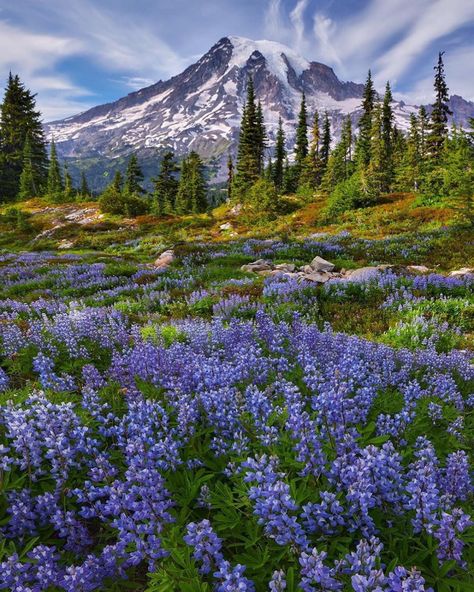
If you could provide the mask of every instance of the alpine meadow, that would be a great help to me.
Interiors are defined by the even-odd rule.
[[[241,0],[68,0],[0,0],[0,267],[0,592],[474,592],[474,4],[469,0]]]

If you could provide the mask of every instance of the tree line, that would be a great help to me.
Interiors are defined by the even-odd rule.
[[[253,81],[248,79],[247,98],[242,118],[236,166],[229,157],[228,196],[258,210],[277,210],[281,204],[279,196],[294,193],[311,198],[317,193],[329,196],[326,211],[331,218],[346,210],[374,204],[382,194],[397,192],[417,192],[426,203],[444,197],[455,198],[457,206],[470,221],[474,221],[473,202],[474,121],[470,122],[470,132],[456,127],[448,128],[449,98],[443,63],[443,53],[439,53],[434,80],[435,98],[430,115],[424,106],[410,116],[410,130],[404,135],[395,123],[392,91],[388,81],[382,98],[376,92],[370,70],[364,88],[357,134],[354,132],[350,114],[345,117],[338,143],[333,147],[331,126],[328,113],[314,112],[310,124],[305,94],[303,94],[297,125],[292,163],[289,161],[283,124],[280,118],[273,152],[264,166],[263,157],[267,150],[267,138],[261,104],[256,102]]]
[[[331,123],[328,112],[309,114],[305,95],[303,94],[296,128],[295,143],[289,152],[282,120],[280,117],[273,150],[269,149],[262,105],[256,98],[252,77],[247,80],[247,95],[241,122],[236,162],[229,153],[228,161],[227,198],[261,213],[275,214],[282,207],[282,195],[296,194],[311,200],[317,194],[328,196],[326,212],[331,218],[346,210],[374,204],[382,194],[394,192],[417,192],[426,203],[443,197],[453,198],[466,217],[473,221],[473,189],[474,121],[469,132],[456,127],[448,128],[449,100],[442,52],[436,65],[434,81],[435,99],[429,113],[423,106],[411,114],[409,131],[405,135],[395,124],[392,90],[388,81],[382,98],[378,96],[369,70],[364,88],[357,134],[350,115],[343,120],[339,141],[334,145]],[[84,172],[78,187],[74,187],[67,165],[60,166],[53,140],[48,151],[35,97],[16,76],[10,74],[0,112],[0,201],[7,202],[28,199],[33,196],[44,196],[55,202],[92,199],[92,195]],[[205,211],[209,206],[205,166],[198,154],[193,151],[179,162],[171,150],[166,150],[162,156],[158,174],[152,181],[152,192],[146,193],[143,184],[143,174],[135,154],[130,157],[124,176],[119,171],[98,199],[104,212],[133,216],[148,212],[158,215],[197,213]]]

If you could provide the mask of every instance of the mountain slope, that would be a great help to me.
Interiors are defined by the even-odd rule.
[[[71,159],[93,162],[98,172],[112,158],[119,162],[134,150],[145,158],[155,154],[156,150],[171,146],[179,155],[194,149],[209,161],[214,161],[218,175],[228,150],[234,151],[249,74],[254,78],[256,97],[262,101],[270,144],[274,139],[279,117],[282,116],[289,146],[293,143],[295,127],[302,92],[306,93],[310,113],[316,109],[328,111],[337,136],[344,115],[349,114],[357,121],[363,85],[339,80],[331,68],[321,63],[307,61],[289,48],[279,43],[268,41],[254,41],[239,37],[225,37],[210,49],[199,61],[168,81],[162,81],[131,94],[115,102],[96,107],[86,112],[46,126],[47,136],[54,137],[60,154]],[[397,124],[407,129],[409,116],[416,108],[400,102],[395,105]],[[474,105],[456,96],[456,110],[463,122],[469,116],[474,116]]]

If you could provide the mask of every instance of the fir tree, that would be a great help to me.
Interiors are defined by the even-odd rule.
[[[90,190],[88,185],[87,178],[84,171],[82,171],[81,174],[81,179],[80,190],[79,192],[82,199],[87,199],[91,194]]]
[[[72,179],[68,169],[67,165],[65,165],[64,170],[64,201],[68,202],[72,200],[74,197],[74,191]]]
[[[449,100],[449,90],[446,83],[444,69],[443,58],[444,52],[440,52],[437,65],[434,67],[435,73],[434,85],[435,93],[435,101],[432,107],[431,118],[430,131],[428,139],[429,151],[430,155],[435,161],[440,159],[443,149],[444,143],[448,133],[447,125],[448,117],[451,113],[448,102]]]
[[[264,120],[263,112],[260,100],[258,103],[256,115],[257,129],[256,144],[258,161],[259,175],[261,176],[264,171],[264,159],[265,151],[267,144],[267,136],[265,127]]]
[[[61,201],[64,188],[59,163],[57,157],[56,149],[54,139],[51,143],[49,164],[47,182],[47,193],[51,200]]]
[[[308,126],[307,119],[308,119],[305,95],[303,92],[301,103],[296,132],[295,155],[295,164],[299,173],[308,154]]]
[[[22,171],[20,177],[18,198],[21,200],[25,200],[37,195],[37,189],[35,183],[35,179],[33,171],[33,160],[30,136],[27,132],[23,154]]]
[[[227,201],[230,202],[232,198],[232,189],[234,177],[234,165],[231,153],[229,151],[227,163]]]
[[[327,112],[325,112],[323,127],[323,131],[320,154],[322,168],[323,172],[326,168],[328,163],[330,153],[331,139],[331,129],[330,124],[329,117]]]
[[[176,210],[178,214],[197,213],[204,212],[207,208],[207,186],[204,174],[203,165],[201,158],[196,152],[191,152],[188,157],[183,160],[181,169],[181,173],[176,200]]]
[[[142,171],[138,163],[137,156],[134,154],[132,154],[129,160],[125,176],[125,183],[123,193],[126,195],[130,195],[134,194],[139,195],[144,193],[144,188],[140,185],[144,178]]]
[[[250,76],[247,86],[247,98],[243,113],[241,124],[237,156],[236,173],[234,179],[234,186],[235,192],[240,198],[245,197],[245,194],[252,185],[259,177],[261,169],[262,149],[262,128],[258,118],[253,81]]]
[[[376,98],[376,92],[374,88],[371,73],[371,71],[369,70],[363,94],[362,107],[363,112],[359,122],[359,134],[356,149],[356,160],[359,167],[363,169],[369,165],[371,158],[372,115]]]
[[[282,191],[284,180],[284,175],[285,163],[287,156],[285,145],[285,134],[281,117],[279,119],[278,129],[276,137],[275,154],[275,162],[273,168],[273,181],[278,191]]]
[[[177,178],[179,167],[175,159],[175,154],[169,150],[164,153],[161,163],[159,175],[153,181],[154,185],[153,196],[154,201],[153,210],[157,215],[168,214],[172,214],[175,210],[175,204],[178,187],[179,182]]]
[[[371,142],[370,149],[371,159],[367,168],[363,171],[362,176],[363,191],[366,196],[365,204],[373,203],[380,195],[383,189],[384,177],[384,151],[383,136],[382,109],[380,104],[376,102],[372,114],[372,121]]]
[[[338,184],[343,182],[349,178],[353,173],[352,158],[352,124],[349,114],[345,120],[342,129],[341,137],[340,141],[330,155],[324,176],[322,182],[322,187],[324,191],[329,193],[333,191]]]
[[[269,157],[268,164],[265,170],[265,174],[264,176],[265,180],[273,183],[274,169],[273,162],[271,157]]]
[[[416,115],[412,113],[410,117],[410,127],[406,144],[406,149],[396,174],[397,180],[397,187],[404,191],[414,191],[418,190],[420,172],[421,152],[420,127],[420,122]]]
[[[418,117],[419,125],[419,147],[420,157],[422,161],[426,160],[428,151],[427,146],[427,139],[429,128],[429,117],[427,113],[426,108],[422,105],[419,109]]]
[[[46,148],[40,114],[36,109],[35,95],[30,92],[21,82],[18,76],[13,76],[10,72],[3,102],[0,107],[0,197],[8,201],[14,200],[19,192],[20,178],[23,166],[24,149],[27,135],[29,135],[32,175],[36,194],[42,191],[45,185],[48,164]]]
[[[382,189],[384,192],[388,192],[391,186],[393,179],[393,118],[394,120],[393,111],[391,105],[393,98],[389,81],[387,83],[383,102],[382,113],[382,135],[383,151],[382,164],[383,172]]]
[[[311,134],[311,139],[308,156],[306,157],[302,172],[300,176],[300,185],[303,186],[305,185],[315,189],[321,182],[323,170],[323,166],[320,154],[321,135],[319,121],[320,123],[319,113],[316,109],[313,119]]]

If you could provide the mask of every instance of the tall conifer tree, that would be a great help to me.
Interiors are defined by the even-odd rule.
[[[276,137],[275,154],[275,160],[273,168],[273,181],[278,191],[282,191],[284,180],[284,173],[285,163],[287,156],[285,145],[285,132],[284,132],[282,119],[280,116],[279,120],[278,129]]]
[[[3,102],[0,107],[0,197],[7,201],[15,200],[19,192],[20,178],[23,166],[23,155],[27,134],[29,135],[32,174],[36,193],[43,189],[46,181],[48,164],[46,148],[40,114],[36,109],[35,95],[26,88],[17,75],[13,76],[10,72]]]
[[[301,103],[296,132],[295,155],[295,164],[299,174],[302,168],[304,162],[308,154],[308,118],[305,94],[303,92]]]
[[[358,166],[363,169],[370,163],[371,155],[372,115],[374,108],[376,97],[376,91],[375,91],[370,70],[369,70],[363,93],[362,108],[363,112],[359,121],[359,133],[356,148],[356,158]]]
[[[448,116],[452,113],[449,107],[449,90],[445,78],[443,58],[444,52],[440,52],[438,58],[438,64],[434,67],[435,73],[434,85],[435,93],[435,101],[432,107],[430,129],[428,141],[430,156],[435,160],[439,160],[443,151],[444,142],[448,134],[447,121],[448,123]]]
[[[154,186],[153,197],[154,201],[153,210],[158,215],[174,213],[175,208],[175,204],[179,181],[177,175],[179,168],[174,154],[171,150],[167,150],[163,155],[158,176],[153,180]]]
[[[47,183],[47,194],[52,200],[61,201],[64,188],[59,164],[54,139],[51,143],[49,165]]]
[[[138,163],[137,156],[134,154],[132,154],[129,160],[125,176],[125,182],[123,191],[125,195],[140,194],[144,193],[144,190],[141,184],[144,178],[143,173]]]

